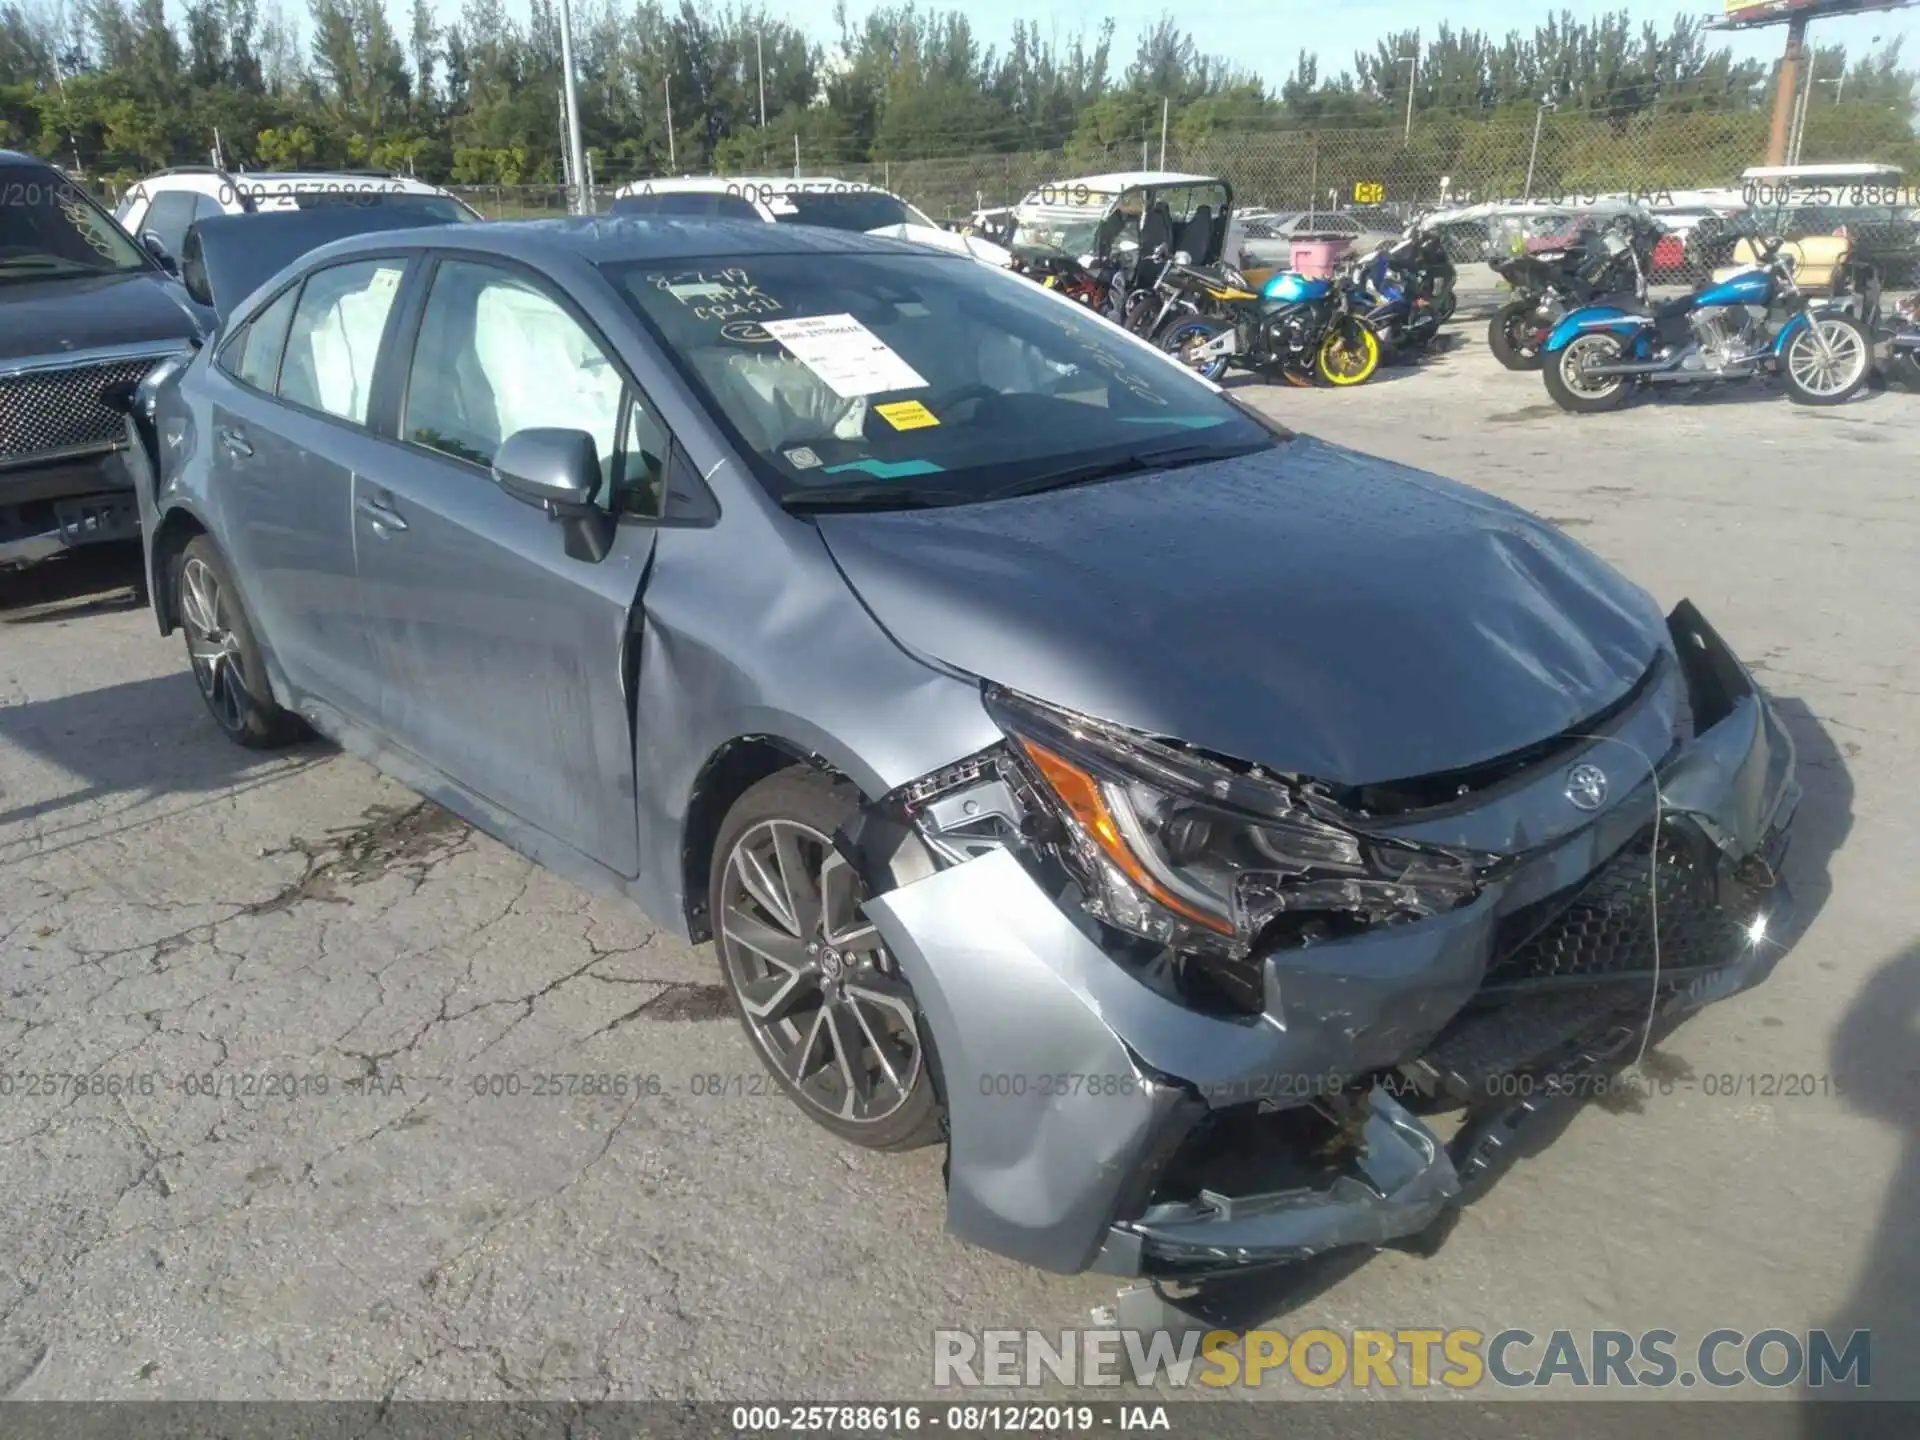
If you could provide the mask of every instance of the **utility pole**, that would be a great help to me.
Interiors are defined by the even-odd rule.
[[[568,168],[577,191],[573,208],[575,213],[590,213],[590,199],[584,191],[585,171],[572,48],[570,0],[560,0],[561,42],[563,74],[563,107],[566,115]]]
[[[1527,172],[1524,199],[1531,201],[1538,152],[1544,115],[1554,102],[1543,98],[1538,105]]]
[[[756,60],[758,75],[759,97],[759,126],[764,130],[766,123],[765,88],[764,81],[764,64],[762,44],[762,35],[756,30]]]
[[[1818,54],[1816,47],[1807,56],[1805,81],[1802,85],[1794,118],[1790,147],[1789,164],[1799,165],[1806,120],[1817,69]]]
[[[677,168],[673,120],[671,106],[671,79],[670,74],[664,77],[665,108],[669,142],[669,166],[670,172]]]
[[[1408,98],[1403,146],[1410,146],[1411,125],[1413,116],[1415,91],[1419,53],[1419,41],[1416,34],[1415,50],[1411,55],[1403,57],[1409,65]]]
[[[1161,170],[1165,171],[1166,161],[1166,153],[1170,98],[1163,96],[1163,110],[1160,140],[1159,163]]]
[[[794,166],[793,175],[796,180],[801,179],[800,137],[796,130],[794,137]]]

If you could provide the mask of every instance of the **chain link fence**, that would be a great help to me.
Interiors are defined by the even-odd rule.
[[[1645,113],[1622,121],[1543,110],[1497,116],[1417,115],[1411,127],[1275,129],[1214,133],[1196,141],[1170,137],[1163,151],[1158,134],[1103,150],[1054,150],[840,164],[800,157],[804,175],[867,182],[891,190],[940,220],[960,219],[978,210],[1012,205],[1047,182],[1103,172],[1161,168],[1222,177],[1234,187],[1237,205],[1301,211],[1379,202],[1409,208],[1500,199],[1563,199],[1621,193],[1658,199],[1681,191],[1737,185],[1743,170],[1760,162],[1766,151],[1770,119],[1762,111]],[[1920,148],[1906,116],[1878,108],[1826,107],[1808,124],[1800,155],[1802,163],[1877,162],[1920,172]],[[490,217],[564,213],[566,192],[558,186],[467,186],[454,189]]]

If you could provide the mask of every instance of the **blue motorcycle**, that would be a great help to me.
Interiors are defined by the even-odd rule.
[[[1874,364],[1871,333],[1838,302],[1812,302],[1794,284],[1792,258],[1781,255],[1782,239],[1772,238],[1761,249],[1759,261],[1677,300],[1653,303],[1622,296],[1605,297],[1566,315],[1543,344],[1545,388],[1565,411],[1591,414],[1619,407],[1637,385],[1727,383],[1777,373],[1794,402],[1811,405],[1842,404],[1868,382]],[[1786,316],[1776,329],[1770,328],[1774,313]]]

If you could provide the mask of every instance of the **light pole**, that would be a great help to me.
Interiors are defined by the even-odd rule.
[[[764,130],[766,123],[763,45],[761,32],[756,31],[756,63],[758,75],[759,101],[759,126]]]
[[[1419,54],[1418,39],[1413,54],[1400,57],[1403,61],[1409,64],[1408,95],[1405,128],[1402,146],[1409,146],[1414,105],[1415,87]]]
[[[575,214],[591,213],[592,202],[585,183],[585,169],[572,48],[570,0],[560,0],[561,40],[563,76],[563,93],[568,145],[567,165],[576,191],[573,208]]]
[[[1556,102],[1544,96],[1540,101],[1537,109],[1526,179],[1524,199],[1531,200],[1535,171],[1544,115],[1550,109],[1556,108]]]

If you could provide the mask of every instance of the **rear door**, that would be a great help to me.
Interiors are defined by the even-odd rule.
[[[372,440],[366,428],[373,392],[373,371],[407,264],[404,257],[382,257],[321,268],[286,290],[225,344],[210,371],[212,487],[245,600],[267,643],[292,684],[367,723],[378,714],[378,681],[359,603],[353,528],[354,466]]]
[[[638,873],[633,747],[626,679],[630,617],[651,551],[669,437],[583,313],[541,277],[488,261],[443,257],[422,281],[424,293],[395,344],[406,382],[396,393],[388,455],[360,476],[355,519],[362,601],[382,670],[382,729],[470,791],[624,875]],[[532,426],[574,428],[593,435],[605,479],[598,503],[622,516],[610,554],[597,564],[567,557],[560,529],[544,512],[513,499],[493,480],[489,466],[501,440]]]

